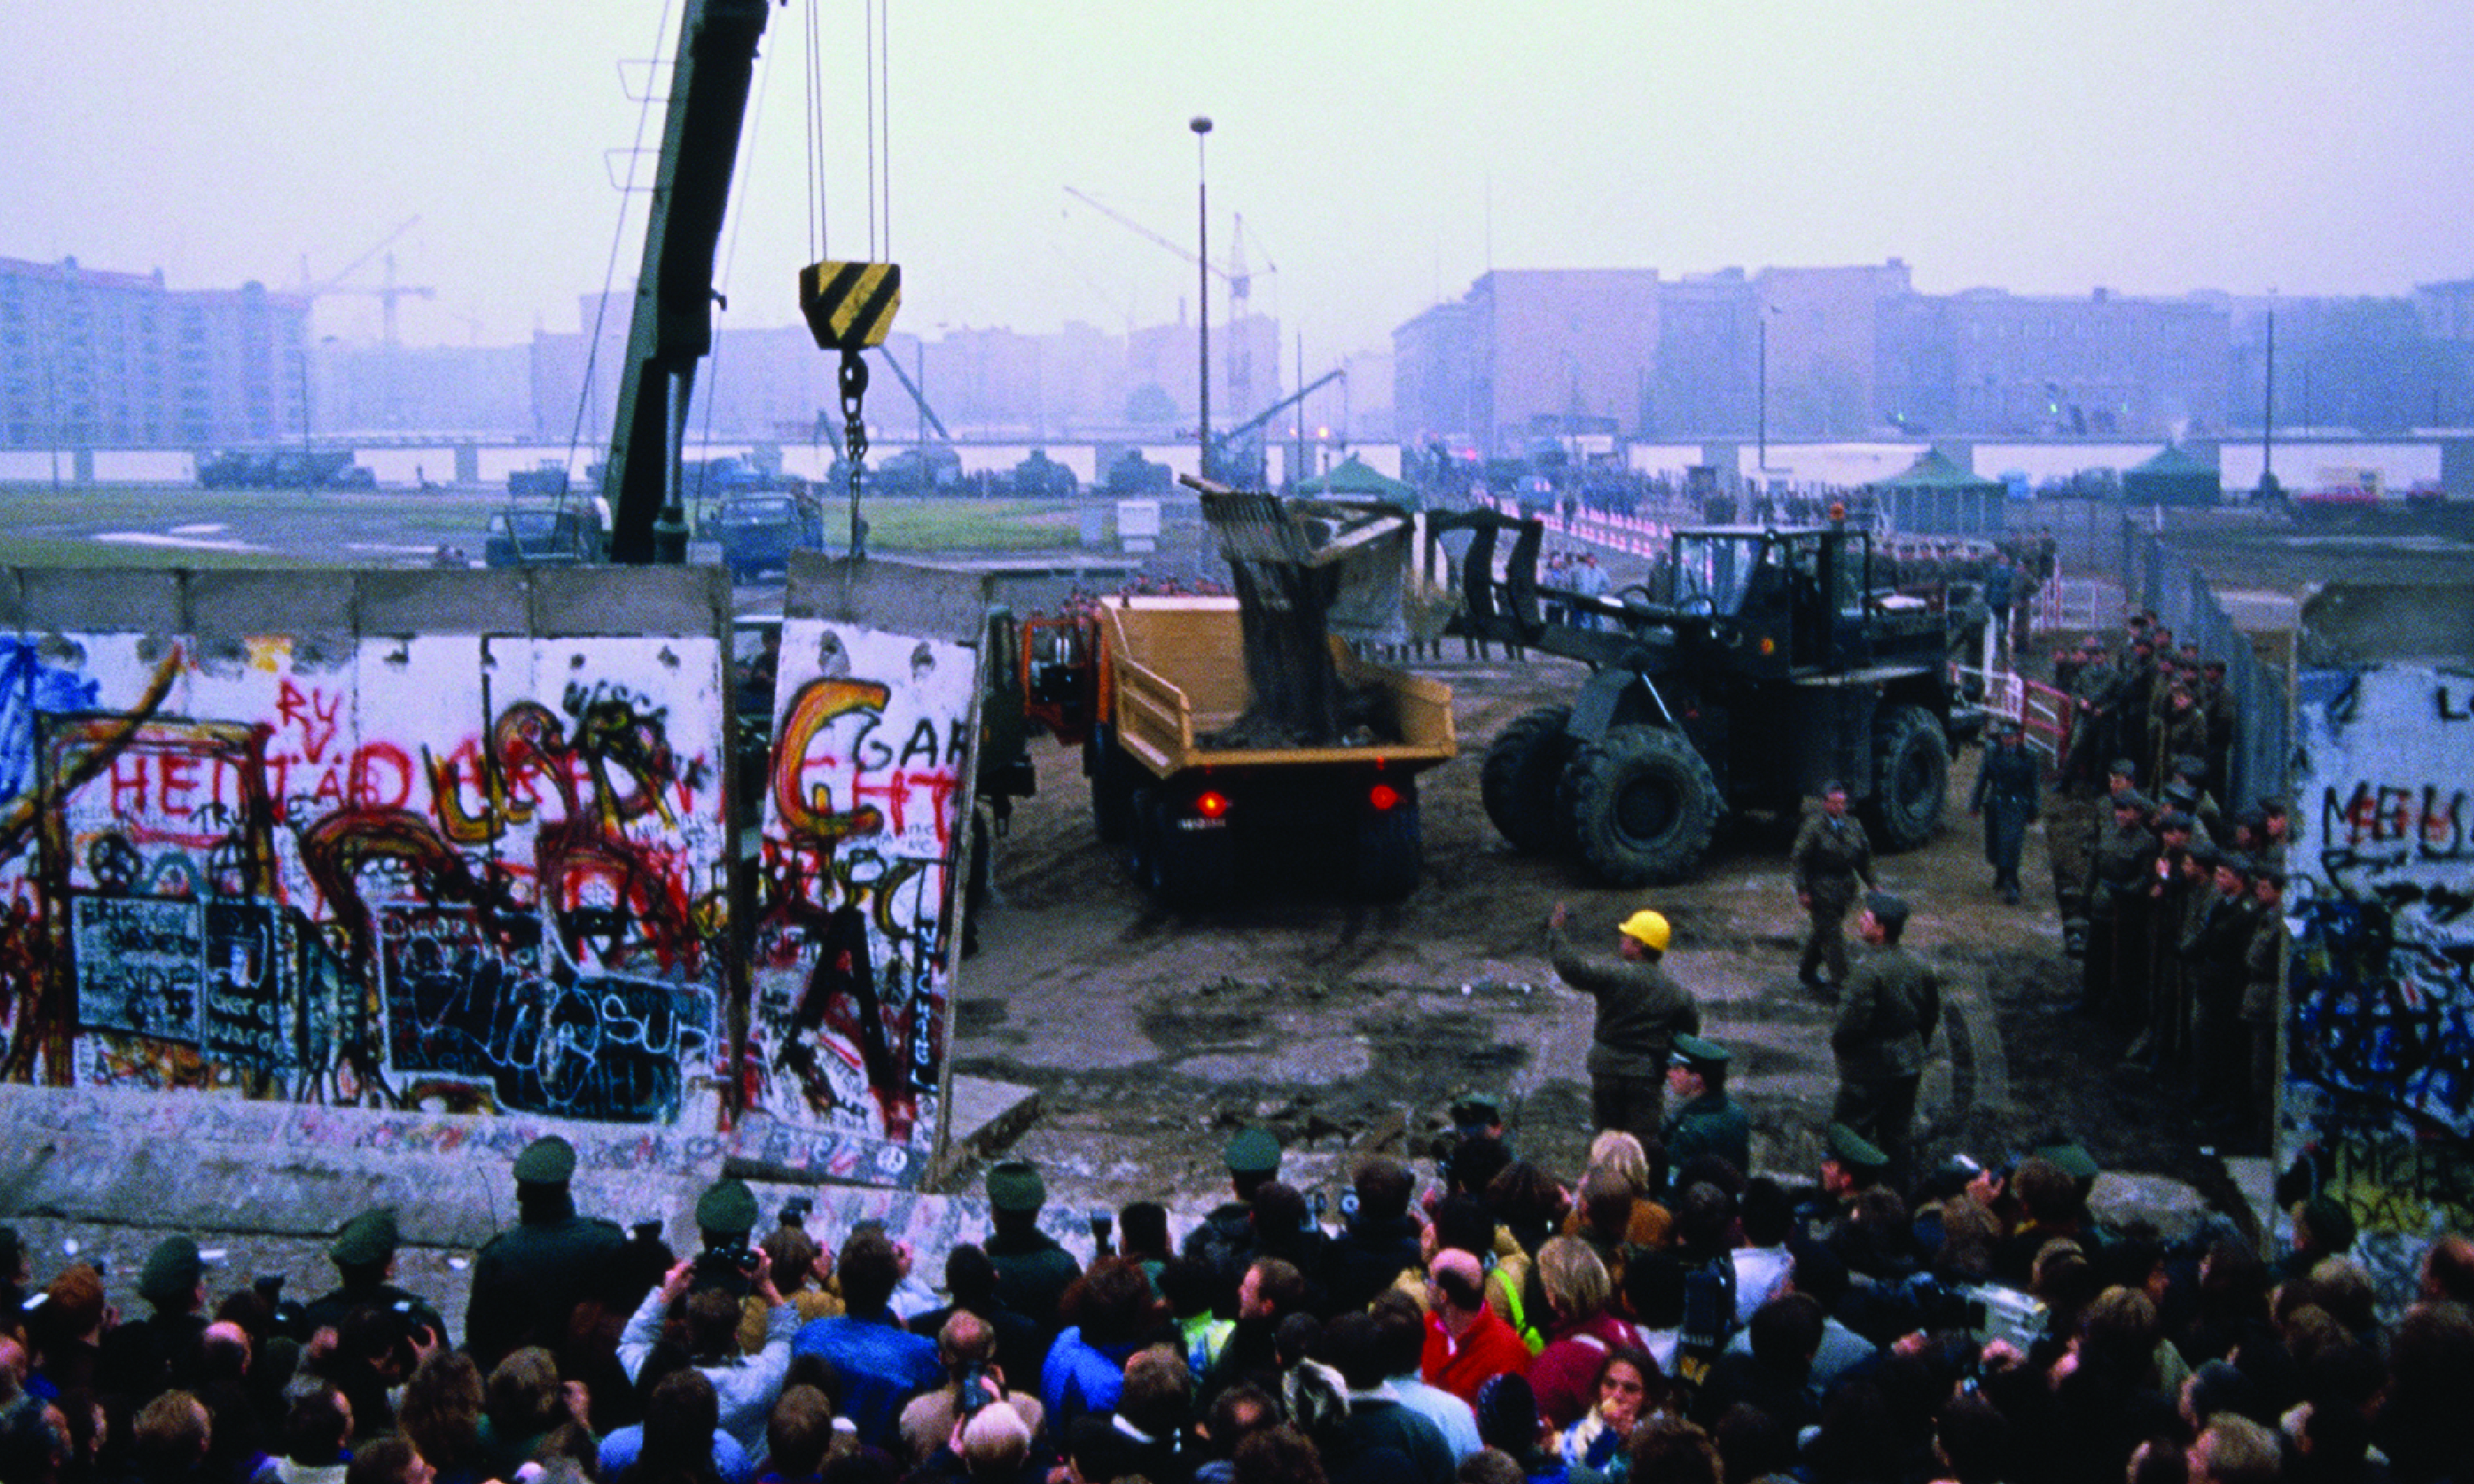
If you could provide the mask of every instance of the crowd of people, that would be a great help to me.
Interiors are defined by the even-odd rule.
[[[1430,1175],[1385,1155],[1358,1159],[1335,1224],[1280,1173],[1284,1151],[1266,1130],[1245,1129],[1227,1143],[1228,1198],[1177,1238],[1161,1205],[1135,1202],[1097,1228],[1087,1266],[1042,1230],[1043,1177],[1019,1160],[988,1171],[986,1235],[947,1253],[934,1292],[907,1246],[871,1222],[813,1234],[805,1200],[766,1223],[747,1185],[720,1180],[695,1204],[696,1250],[675,1258],[650,1225],[630,1233],[575,1209],[572,1148],[549,1137],[517,1160],[518,1223],[479,1252],[459,1343],[431,1303],[394,1284],[396,1212],[378,1208],[349,1221],[331,1245],[336,1289],[297,1307],[257,1284],[211,1300],[208,1262],[187,1236],[159,1242],[133,1285],[149,1315],[121,1319],[96,1268],[73,1262],[31,1288],[25,1252],[0,1233],[0,1480],[19,1484],[464,1484],[604,1480],[623,1484],[887,1484],[893,1480],[1185,1484],[2439,1484],[2474,1466],[2474,1242],[2451,1235],[2430,1246],[2416,1303],[2384,1323],[2342,1206],[2322,1194],[2296,1205],[2291,1249],[2266,1255],[2221,1222],[2175,1241],[2090,1213],[2096,1164],[2067,1138],[1998,1164],[1957,1160],[1903,1183],[1888,1153],[1836,1124],[1809,1185],[1745,1173],[1745,1125],[1727,1112],[1724,1046],[1677,1030],[1655,1139],[1609,1128],[1569,1183],[1519,1156],[1492,1100],[1463,1098]]]
[[[2065,648],[2055,658],[2056,682],[2074,697],[2073,730],[2055,785],[2064,803],[2050,831],[2066,913],[2086,924],[2082,1010],[2120,1035],[2123,1060],[2148,1070],[2186,1075],[2218,1141],[2235,1148],[2263,1146],[2273,1103],[2278,984],[2289,947],[2283,908],[2291,821],[2287,802],[2272,795],[2238,811],[2223,808],[2214,789],[2225,778],[2240,711],[2224,683],[2225,664],[2174,640],[2148,612],[2130,615],[2117,644],[2097,639]]]

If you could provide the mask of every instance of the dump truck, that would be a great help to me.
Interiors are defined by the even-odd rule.
[[[1346,724],[1341,735],[1320,745],[1299,745],[1249,725],[1257,697],[1244,659],[1243,612],[1236,597],[1111,597],[1094,613],[1031,620],[1023,631],[1027,711],[1061,742],[1080,744],[1099,838],[1121,848],[1137,882],[1163,903],[1198,907],[1224,901],[1265,874],[1317,864],[1328,867],[1327,884],[1368,900],[1395,900],[1415,888],[1422,867],[1418,775],[1457,755],[1450,690],[1437,682],[1361,660],[1345,639],[1329,639],[1329,654]]]
[[[1159,900],[1185,906],[1220,902],[1247,883],[1278,873],[1370,900],[1397,899],[1416,886],[1422,865],[1417,776],[1458,752],[1448,686],[1362,659],[1356,643],[1399,636],[1410,518],[1382,500],[1286,500],[1189,479],[1202,493],[1203,514],[1231,567],[1235,596],[1119,596],[1069,616],[1034,618],[1022,628],[1025,714],[1065,743],[1080,743],[1099,837],[1122,847],[1134,876]]]

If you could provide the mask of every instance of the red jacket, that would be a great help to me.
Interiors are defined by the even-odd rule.
[[[1489,1378],[1501,1374],[1528,1375],[1533,1357],[1527,1347],[1511,1326],[1490,1308],[1482,1308],[1467,1332],[1455,1341],[1439,1313],[1429,1314],[1420,1370],[1426,1382],[1453,1394],[1475,1407],[1479,1389]]]

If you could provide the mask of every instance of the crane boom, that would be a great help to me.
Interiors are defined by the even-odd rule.
[[[1191,264],[1201,261],[1195,251],[1157,232],[1073,186],[1062,187],[1068,195]],[[1229,283],[1232,295],[1241,299],[1248,297],[1250,275],[1241,267],[1231,269],[1205,262],[1201,266]]]
[[[614,512],[610,555],[614,562],[638,564],[684,560],[684,526],[673,540],[657,540],[657,524],[675,498],[678,442],[691,398],[697,363],[712,347],[715,261],[748,99],[757,47],[767,20],[768,0],[687,0],[673,69],[659,166],[652,195],[604,487]]]
[[[1245,422],[1215,434],[1213,440],[1216,448],[1223,447],[1267,424],[1272,419],[1331,382],[1346,379],[1346,368],[1329,371],[1292,394],[1286,395]]]

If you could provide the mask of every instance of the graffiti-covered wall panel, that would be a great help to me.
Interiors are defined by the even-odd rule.
[[[786,1120],[835,1128],[879,1149],[877,1175],[894,1178],[936,1138],[962,846],[970,815],[980,659],[974,643],[795,616],[784,623],[758,888],[748,1056],[755,1107]]]
[[[28,630],[0,635],[0,966],[9,1079],[61,1084],[212,1089],[335,1105],[532,1113],[625,1122],[720,1121],[728,841],[719,783],[724,720],[716,632],[586,638],[510,634],[170,635]],[[459,574],[443,574],[437,603],[451,610]]]
[[[2375,1256],[2385,1242],[2409,1258],[2437,1228],[2474,1225],[2474,841],[2468,810],[2474,789],[2474,674],[2425,665],[2305,672],[2297,687],[2293,952],[2290,974],[2288,1120],[2317,1152],[2324,1179],[2349,1203]]]

